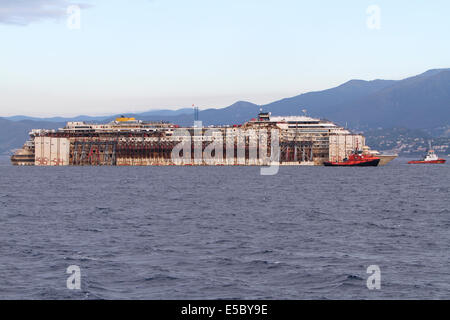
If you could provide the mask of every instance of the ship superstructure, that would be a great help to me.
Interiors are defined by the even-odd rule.
[[[68,122],[66,126],[57,130],[45,130],[39,129],[30,131],[30,139],[26,144],[28,158],[34,158],[34,165],[43,166],[74,165],[254,165],[269,165],[274,149],[271,142],[275,132],[279,138],[279,165],[322,165],[327,161],[340,161],[356,150],[365,146],[365,138],[329,121],[305,116],[273,116],[269,113],[260,113],[259,116],[241,125],[230,125],[202,127],[183,127],[167,122],[147,122],[132,118],[120,117],[109,123],[99,124],[80,122]],[[186,144],[189,140],[188,150],[184,144],[182,163],[174,161],[172,151],[182,143]],[[201,154],[207,153],[211,156],[204,159],[197,157],[199,148]],[[19,164],[14,161],[26,147],[12,157],[13,164]],[[263,133],[267,135],[265,139],[261,139]]]

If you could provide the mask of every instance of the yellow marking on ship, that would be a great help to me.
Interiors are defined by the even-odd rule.
[[[115,121],[120,122],[135,121],[135,118],[120,117],[115,119],[117,120]]]

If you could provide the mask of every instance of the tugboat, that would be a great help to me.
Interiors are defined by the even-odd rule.
[[[439,158],[438,157],[434,151],[430,148],[428,151],[427,155],[422,159],[424,160],[419,160],[409,161],[408,164],[443,164],[447,161],[445,159]]]
[[[326,166],[378,166],[380,160],[381,159],[370,154],[365,154],[361,151],[356,150],[346,158],[341,162],[337,161],[338,162],[324,162],[325,167]]]

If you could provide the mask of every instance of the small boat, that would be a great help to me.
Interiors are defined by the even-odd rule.
[[[371,154],[372,156],[380,158],[379,166],[383,166],[387,164],[398,157],[398,154],[392,153],[393,154],[380,153],[380,152],[375,150],[371,150],[370,147],[366,146],[364,146],[363,149],[363,153],[366,154]]]
[[[435,150],[429,149],[428,153],[427,154],[423,159],[424,160],[419,160],[409,161],[408,164],[443,164],[447,161],[445,159],[439,158],[438,157],[434,151]]]
[[[361,151],[355,151],[342,161],[333,162],[329,161],[330,162],[324,162],[325,167],[326,166],[378,166],[380,160],[381,159],[370,154],[365,154]]]

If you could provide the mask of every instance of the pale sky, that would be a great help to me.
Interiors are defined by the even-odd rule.
[[[450,1],[446,0],[375,0],[311,1],[289,0],[59,0],[0,0],[0,116],[23,114],[35,116],[68,116],[82,114],[91,115],[134,112],[165,108],[172,109],[190,107],[193,103],[201,108],[225,107],[241,99],[261,104],[310,91],[330,88],[352,79],[399,79],[421,73],[429,69],[450,67]],[[73,29],[77,20],[67,14],[67,6],[81,3],[80,29]],[[376,19],[376,11],[367,11],[372,4],[380,9],[380,19]]]

